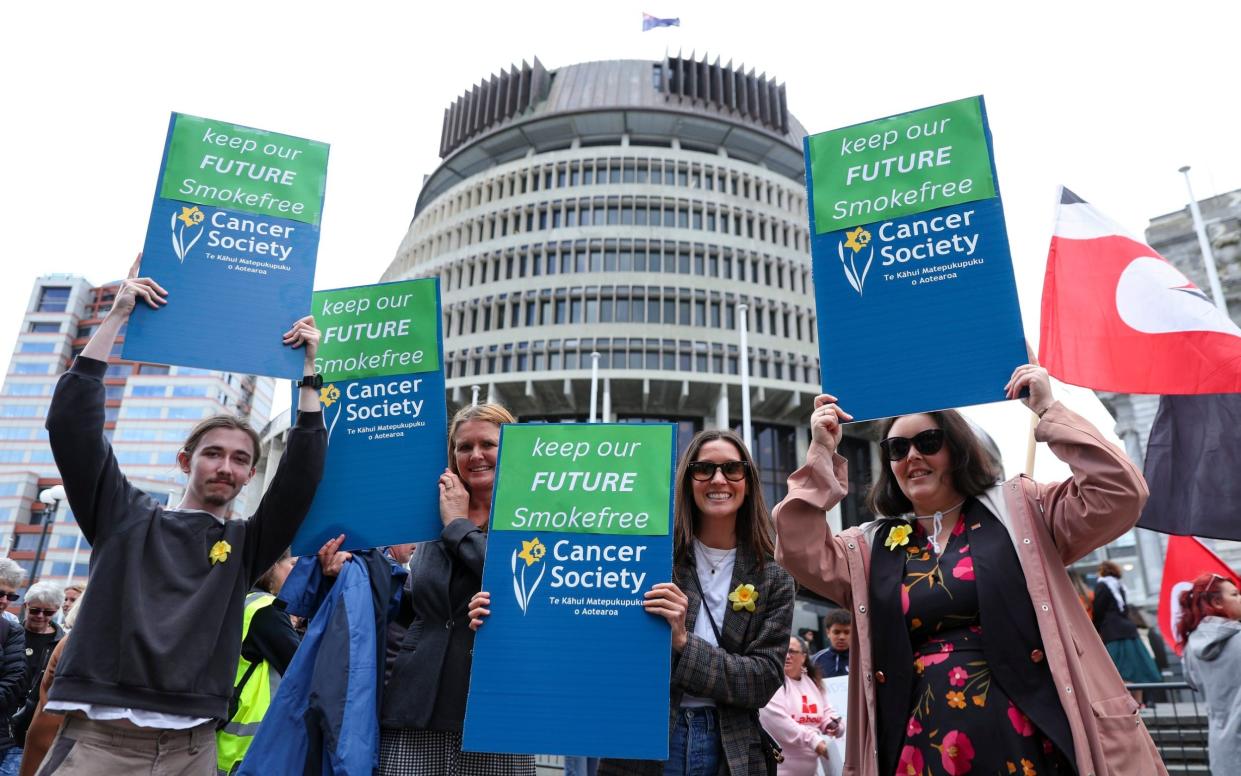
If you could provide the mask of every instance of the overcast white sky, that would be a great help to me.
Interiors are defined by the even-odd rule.
[[[1099,4],[1055,1],[1038,4],[889,2],[879,3],[731,2],[499,2],[443,3],[303,2],[101,3],[72,0],[62,3],[5,3],[0,10],[3,183],[0,187],[0,259],[8,277],[0,287],[0,353],[9,353],[34,279],[49,272],[77,273],[98,284],[121,276],[143,241],[170,110],[180,111],[326,141],[332,146],[316,288],[374,283],[393,256],[410,220],[422,178],[435,168],[443,109],[472,84],[503,67],[537,56],[550,68],[597,59],[662,58],[666,49],[705,52],[756,67],[787,83],[790,109],[812,133],[979,93],[987,100],[1027,336],[1037,343],[1039,302],[1057,184],[1064,183],[1136,234],[1151,217],[1184,208],[1187,194],[1177,167],[1192,164],[1199,198],[1241,187],[1235,50],[1241,10],[1232,3]],[[1026,422],[1022,409],[1006,405],[971,412],[1001,441],[1010,472],[1023,466]],[[1069,389],[1064,398],[1109,427],[1107,418],[1088,391]],[[640,33],[643,11],[681,18],[683,27]],[[1062,472],[1043,450],[1037,476],[1050,477]],[[910,346],[934,347],[933,334],[919,329]]]

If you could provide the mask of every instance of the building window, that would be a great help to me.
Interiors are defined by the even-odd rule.
[[[60,333],[60,324],[53,322],[31,322],[29,328],[29,333]]]
[[[49,286],[44,287],[41,291],[37,308],[38,312],[66,312],[71,289],[69,287]]]

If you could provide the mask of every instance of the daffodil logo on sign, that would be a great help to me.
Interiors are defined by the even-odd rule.
[[[334,431],[336,423],[340,419],[341,411],[344,406],[344,402],[341,402],[342,391],[333,384],[329,384],[320,388],[319,397],[319,402],[323,406],[325,414],[325,420],[328,424],[328,438],[329,442]],[[336,411],[331,415],[330,422],[327,417],[327,410],[339,402]]]
[[[179,214],[173,213],[170,223],[172,233],[171,237],[174,253],[182,263],[189,251],[202,236],[203,226],[206,216],[196,204],[195,206],[189,207],[182,206]],[[191,229],[188,245],[186,241],[186,229]],[[196,226],[198,231],[192,231]]]
[[[325,407],[331,407],[334,403],[340,399],[340,391],[333,383],[320,389],[320,401]]]
[[[732,604],[733,611],[739,611],[743,610],[754,613],[759,595],[753,584],[739,584],[738,587],[728,594],[728,599]]]
[[[862,296],[864,283],[873,260],[874,248],[870,245],[872,236],[864,227],[860,226],[844,233],[845,239],[838,243],[838,253],[845,276],[854,290]],[[860,274],[857,266],[859,255],[863,251],[868,251]]]
[[[546,563],[542,565],[532,585],[527,588],[526,579],[526,571],[530,567],[541,563],[546,553],[546,548],[537,536],[530,540],[521,540],[522,546],[520,550],[514,549],[512,554],[511,563],[513,578],[514,592],[523,614],[527,612],[529,604],[547,569]],[[519,574],[519,560],[522,561]]]

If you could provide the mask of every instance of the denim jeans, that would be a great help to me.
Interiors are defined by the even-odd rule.
[[[669,758],[664,767],[664,776],[716,776],[722,755],[718,716],[716,709],[712,707],[693,707],[678,709],[670,737]]]
[[[13,746],[3,752],[0,756],[0,776],[18,776],[20,769],[23,751],[20,747]]]

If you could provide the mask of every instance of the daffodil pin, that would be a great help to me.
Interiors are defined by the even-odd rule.
[[[890,550],[894,550],[899,547],[907,545],[909,541],[909,537],[913,530],[912,526],[905,524],[901,524],[891,529],[885,541],[885,547]]]
[[[221,540],[216,542],[210,549],[209,556],[212,565],[225,562],[228,558],[231,551],[231,545],[226,541]]]
[[[754,612],[759,595],[753,584],[739,584],[736,589],[729,593],[728,599],[732,604],[733,611],[738,611],[745,610],[749,612]]]

